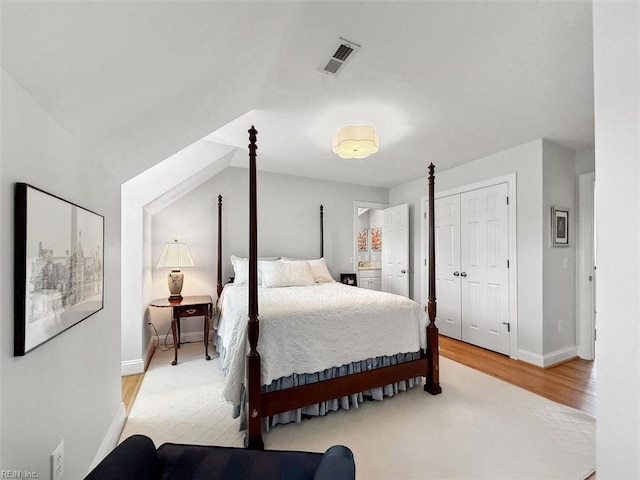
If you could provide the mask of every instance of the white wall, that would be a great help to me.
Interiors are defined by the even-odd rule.
[[[150,236],[149,229],[151,224],[149,214],[183,195],[223,169],[228,165],[233,154],[233,147],[200,140],[190,145],[122,184],[121,189],[121,235],[122,303],[121,308],[122,326],[122,375],[142,373],[147,362],[150,332],[146,316],[147,306],[152,297],[148,286],[152,268],[149,247]]]
[[[562,205],[572,209],[572,217],[575,212],[575,187],[576,183],[575,152],[547,140],[537,140],[520,146],[482,158],[449,170],[435,172],[436,192],[449,190],[515,172],[517,185],[517,271],[518,316],[517,320],[518,358],[541,366],[559,362],[575,355],[575,280],[574,263],[575,247],[561,249],[549,247],[551,205]],[[409,203],[413,227],[411,235],[412,297],[418,301],[422,298],[421,291],[428,287],[422,284],[420,259],[421,231],[416,226],[420,225],[420,198],[427,194],[427,177],[390,189],[390,204]],[[558,320],[563,321],[562,332],[558,332]],[[575,223],[572,219],[572,234],[575,234]],[[567,257],[564,268],[563,257]]]
[[[444,171],[435,170],[435,192],[443,191],[508,174],[513,172],[517,173],[517,200],[518,218],[517,222],[518,274],[518,343],[520,349],[541,359],[543,353],[542,330],[542,227],[543,220],[542,203],[542,166],[543,140],[538,140]],[[411,262],[411,297],[419,301],[421,289],[427,289],[426,285],[422,285],[420,259],[420,198],[427,194],[427,177],[390,189],[390,205],[409,203],[412,228],[410,240]]]
[[[575,280],[575,268],[577,233],[577,195],[576,188],[577,182],[574,151],[549,141],[545,140],[543,146],[543,229],[542,233],[543,253],[543,353],[547,362],[555,363],[577,355],[576,341],[575,308],[576,287]],[[569,209],[569,247],[551,247],[551,206],[561,206]]]
[[[369,211],[370,217],[370,228],[378,228],[382,229],[384,217],[381,209],[372,209]],[[379,250],[375,250],[371,249],[371,244],[369,244],[370,252],[371,252],[370,261],[376,263],[381,263],[384,250],[384,241],[382,241],[382,248]]]
[[[319,206],[324,204],[324,252],[329,270],[337,281],[341,272],[354,272],[354,266],[350,262],[353,252],[353,204],[357,200],[387,204],[388,189],[354,185],[262,172],[258,172],[257,182],[258,208],[258,256],[289,256],[299,258],[318,258],[320,249]],[[185,270],[184,295],[216,294],[217,236],[217,195],[223,194],[223,282],[234,274],[229,259],[229,255],[248,256],[248,169],[230,167],[154,215],[152,222],[153,263],[158,260],[163,244],[176,238],[188,244],[196,266]],[[154,270],[152,291],[155,297],[167,296],[166,270]],[[162,335],[168,331],[170,318],[166,312],[152,312],[152,320]],[[182,322],[182,332],[200,332],[202,325],[200,321]]]
[[[593,11],[594,39],[594,69],[596,186],[597,288],[597,360],[598,364],[597,395],[596,471],[598,479],[640,479],[640,304],[640,197],[638,187],[640,179],[640,4],[636,2],[615,2],[595,1]]]
[[[576,150],[575,158],[576,168],[576,174],[579,175],[585,173],[593,172],[595,169],[595,148],[588,148],[586,149],[582,149]]]
[[[2,74],[2,155],[0,217],[2,247],[0,261],[2,271],[11,279],[13,268],[13,183],[19,181],[28,183],[101,214],[105,216],[104,309],[22,357],[13,357],[13,303],[11,283],[6,280],[0,292],[0,308],[2,321],[0,351],[0,385],[2,470],[36,471],[38,478],[47,479],[50,475],[50,455],[60,441],[64,439],[65,479],[82,478],[87,472],[109,429],[124,418],[121,401],[120,354],[120,271],[119,182],[94,159],[91,152],[53,118],[3,69]]]

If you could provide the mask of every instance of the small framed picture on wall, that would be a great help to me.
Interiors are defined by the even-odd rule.
[[[368,249],[368,230],[366,229],[358,229],[357,234],[357,243],[358,251],[367,251]]]
[[[340,280],[342,284],[353,286],[357,286],[357,275],[354,273],[341,273],[340,276]]]
[[[568,208],[557,206],[553,206],[551,209],[551,232],[552,246],[557,247],[566,247],[570,246],[570,233],[569,212]]]
[[[380,226],[375,228],[371,228],[371,249],[374,250],[381,250],[382,246],[382,234]]]

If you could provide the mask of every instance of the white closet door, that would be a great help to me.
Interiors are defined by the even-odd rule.
[[[436,296],[437,300],[436,323],[440,334],[461,340],[461,288],[460,265],[460,194],[437,199],[435,203],[435,232],[436,254]]]
[[[461,247],[460,277],[462,285],[462,340],[504,354],[509,354],[509,329],[507,324],[509,308],[508,262],[508,248],[507,183],[463,193],[460,197]]]
[[[409,212],[408,203],[383,209],[383,224],[382,239],[383,243],[382,264],[382,276],[381,287],[383,291],[409,297]]]

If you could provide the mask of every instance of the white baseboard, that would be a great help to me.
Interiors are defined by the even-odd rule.
[[[155,347],[157,343],[157,337],[151,337],[149,341],[146,349],[144,355],[144,367],[145,371],[149,364],[155,349]]]
[[[544,355],[544,367],[549,367],[566,361],[577,357],[577,346],[571,346]]]
[[[571,359],[577,357],[577,347],[572,346],[542,355],[521,349],[518,350],[518,359],[525,362],[544,368],[546,368]]]
[[[133,375],[143,373],[156,346],[159,345],[164,348],[165,337],[167,338],[167,342],[169,345],[173,345],[173,336],[160,335],[151,337],[144,354],[144,358],[124,361],[121,362],[121,376]],[[203,342],[203,332],[186,332],[181,334],[181,342]],[[211,333],[209,342],[212,346],[212,339],[215,335]]]
[[[125,376],[130,375],[139,374],[144,372],[144,361],[141,357],[141,359],[129,360],[121,362],[121,376]]]
[[[203,342],[203,332],[198,331],[196,332],[182,332],[180,336],[182,342]],[[164,348],[165,336],[168,344],[172,346],[173,344],[173,337],[170,333],[168,336],[164,335],[152,337],[153,346],[154,345],[158,344]],[[211,346],[211,339],[215,337],[215,332],[210,333],[210,337],[209,341]]]
[[[544,365],[544,360],[542,355],[535,353],[522,349],[518,349],[518,361],[522,361],[541,367]]]
[[[94,458],[89,470],[90,471],[94,468],[114,449],[118,442],[126,421],[126,412],[124,403],[121,403],[109,426],[97,453]]]

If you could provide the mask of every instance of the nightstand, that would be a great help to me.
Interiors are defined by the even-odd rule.
[[[188,296],[182,297],[182,300],[175,302],[170,302],[167,297],[154,300],[150,302],[150,306],[162,308],[170,307],[173,309],[172,316],[172,323],[171,325],[174,342],[174,359],[171,364],[176,366],[177,362],[177,352],[180,345],[180,318],[189,317],[204,316],[204,335],[205,357],[207,361],[211,359],[208,353],[208,340],[212,317],[213,305],[211,296],[206,295],[204,296]]]

